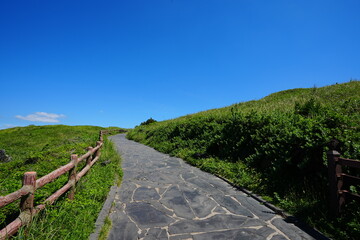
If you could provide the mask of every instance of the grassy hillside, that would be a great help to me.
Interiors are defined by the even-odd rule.
[[[352,211],[348,211],[341,219],[335,220],[330,218],[327,209],[327,177],[326,154],[330,140],[335,139],[339,140],[338,150],[346,157],[360,159],[360,81],[353,81],[346,83],[319,88],[299,89],[293,89],[272,94],[260,100],[235,104],[231,106],[197,113],[171,120],[138,126],[128,134],[129,138],[149,145],[163,152],[182,157],[190,163],[204,170],[223,176],[239,186],[243,186],[263,195],[267,199],[325,232],[330,236],[343,239],[353,239],[360,234],[360,209],[358,204],[351,204]],[[360,191],[354,187],[353,191]]]
[[[100,127],[51,125],[52,126],[36,126],[22,127],[0,130],[0,149],[5,149],[7,155],[11,155],[12,161],[5,163],[0,163],[0,195],[4,196],[20,188],[23,174],[27,171],[37,171],[38,179],[70,161],[70,154],[76,154],[81,155],[85,153],[88,146],[94,146],[99,136]],[[21,231],[17,238],[25,239],[86,239],[93,230],[95,221],[110,188],[114,184],[115,178],[121,176],[121,172],[119,163],[120,159],[110,142],[105,139],[105,144],[99,162],[92,167],[90,171],[78,184],[74,201],[69,201],[64,198],[60,199],[55,205],[47,208],[36,220],[26,232]],[[67,182],[67,173],[55,181],[36,191],[35,198],[36,204],[39,204]],[[0,228],[2,228],[19,214],[18,210],[19,200],[0,209]],[[104,166],[100,163],[106,160],[111,160],[110,164]],[[82,163],[77,167],[82,169]]]

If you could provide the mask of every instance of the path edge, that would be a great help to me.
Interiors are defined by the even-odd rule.
[[[89,240],[98,240],[101,229],[104,224],[106,217],[108,217],[110,213],[112,207],[112,203],[114,202],[116,194],[117,194],[118,190],[118,186],[116,185],[115,185],[111,187],[105,202],[101,210],[95,223],[95,229],[93,233],[89,235]]]
[[[263,199],[258,195],[242,187],[238,186],[229,180],[217,174],[215,174],[209,173],[226,182],[232,186],[233,187],[243,192],[260,203],[261,204],[267,207],[282,217],[285,222],[290,223],[291,223],[309,235],[315,239],[320,240],[328,240],[331,238],[329,238],[319,231],[313,227],[309,226],[308,224],[293,216],[281,209],[268,202]]]

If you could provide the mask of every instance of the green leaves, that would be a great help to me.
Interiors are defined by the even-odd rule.
[[[339,146],[342,156],[351,158],[360,159],[360,133],[359,129],[360,119],[360,81],[313,89],[295,89],[276,93],[257,101],[252,101],[233,105],[222,109],[216,109],[185,116],[180,118],[137,127],[128,134],[129,138],[149,145],[161,151],[181,157],[204,170],[221,175],[240,185],[269,196],[294,214],[303,216],[318,225],[323,226],[319,216],[324,216],[327,210],[326,202],[327,192],[327,176],[326,153],[329,141],[335,138],[339,140]]]

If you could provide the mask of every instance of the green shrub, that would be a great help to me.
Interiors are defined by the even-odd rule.
[[[128,138],[150,145],[160,151],[181,157],[204,170],[223,176],[235,183],[264,195],[276,204],[332,236],[344,239],[352,239],[359,233],[360,225],[355,215],[346,215],[345,220],[333,220],[328,216],[327,201],[327,166],[326,153],[328,149],[328,143],[333,139],[337,139],[340,143],[338,147],[344,157],[360,159],[360,134],[359,130],[360,116],[360,81],[355,81],[348,83],[335,85],[322,88],[302,89],[294,89],[273,94],[260,100],[237,104],[221,109],[216,109],[185,116],[180,118],[137,127],[128,133]],[[344,231],[352,234],[345,237]],[[353,174],[359,175],[358,171]]]
[[[143,122],[139,125],[148,125],[152,123],[157,122],[157,121],[152,118],[150,118],[144,122]]]

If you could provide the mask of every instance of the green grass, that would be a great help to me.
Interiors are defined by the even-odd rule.
[[[106,240],[111,229],[112,225],[111,219],[108,217],[107,216],[104,222],[104,224],[100,231],[99,235],[98,240]]]
[[[28,127],[0,130],[0,148],[5,150],[13,158],[12,162],[0,164],[1,176],[1,195],[5,195],[20,188],[22,175],[26,171],[37,171],[40,177],[69,162],[70,154],[84,155],[86,146],[94,146],[99,136],[100,127],[84,126],[71,127],[67,126],[32,126]],[[105,138],[105,142],[100,159],[78,183],[76,187],[75,200],[69,201],[65,196],[60,198],[54,205],[48,207],[38,215],[29,227],[24,227],[14,239],[87,239],[94,229],[94,223],[110,188],[117,179],[121,179],[120,158],[110,141]],[[36,204],[40,203],[64,184],[68,180],[66,175],[47,185],[42,189],[37,190],[35,196]],[[0,209],[2,228],[18,215],[18,201]],[[104,165],[100,163],[110,159],[110,164]],[[27,163],[31,159],[31,164]]]
[[[360,81],[352,81],[347,83],[318,88],[300,89],[293,89],[272,94],[260,100],[235,104],[228,107],[200,112],[175,119],[138,126],[127,134],[129,138],[151,146],[160,151],[183,158],[190,163],[204,170],[223,176],[238,185],[249,189],[264,196],[275,204],[321,230],[329,236],[340,239],[355,239],[360,233],[360,213],[359,204],[352,203],[352,210],[347,212],[339,219],[332,219],[327,208],[327,168],[326,153],[329,141],[334,138],[340,141],[338,148],[344,157],[360,159]],[[360,177],[358,170],[351,173]],[[359,191],[358,187],[353,187],[354,191]]]

